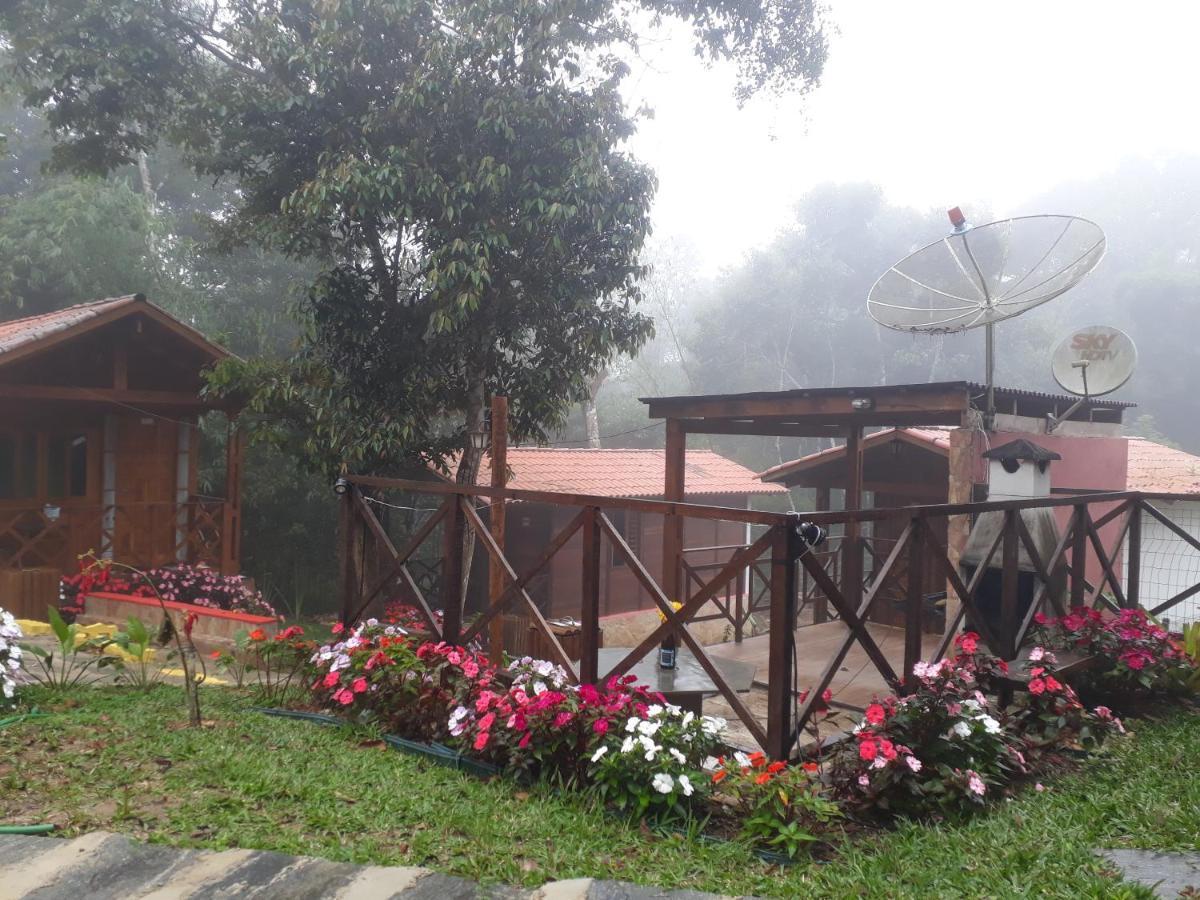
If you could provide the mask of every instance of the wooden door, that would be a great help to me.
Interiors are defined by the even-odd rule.
[[[177,426],[175,422],[153,417],[130,416],[118,419],[116,450],[116,496],[117,508],[114,547],[115,558],[120,561],[143,566],[164,565],[175,561],[176,535],[175,497],[176,481]]]

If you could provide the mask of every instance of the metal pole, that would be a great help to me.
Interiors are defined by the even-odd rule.
[[[986,405],[985,428],[990,429],[994,423],[995,411],[994,376],[995,353],[994,338],[994,324],[987,324],[985,328],[985,358],[986,380]]]

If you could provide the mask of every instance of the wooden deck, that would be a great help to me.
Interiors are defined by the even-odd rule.
[[[825,667],[834,656],[847,635],[847,629],[839,620],[816,625],[802,626],[796,630],[796,664],[797,682],[801,691],[817,683]],[[860,645],[855,641],[844,659],[830,686],[834,701],[862,708],[875,696],[892,692]],[[730,642],[713,645],[708,648],[712,656],[750,662],[757,666],[755,683],[765,688],[769,682],[769,634],[764,634],[738,643]],[[902,628],[868,623],[868,630],[896,671],[903,672],[904,632]],[[936,652],[941,635],[925,634],[922,638],[923,658],[930,659]]]

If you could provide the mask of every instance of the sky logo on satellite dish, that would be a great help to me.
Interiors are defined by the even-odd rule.
[[[1117,330],[1106,333],[1084,333],[1072,335],[1071,340],[1073,349],[1077,359],[1092,362],[1116,359],[1120,352],[1119,346],[1112,345],[1125,335]]]
[[[1126,333],[1110,326],[1090,326],[1076,330],[1067,336],[1057,345],[1051,360],[1052,373],[1058,384],[1070,393],[1086,397],[1095,397],[1110,393],[1123,386],[1133,374],[1137,360],[1136,345]]]

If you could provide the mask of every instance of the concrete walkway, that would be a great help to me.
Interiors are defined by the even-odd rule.
[[[71,840],[46,837],[0,835],[0,900],[224,900],[231,897],[261,900],[382,900],[399,897],[408,900],[606,900],[715,900],[715,895],[692,892],[659,891],[630,884],[583,879],[550,883],[539,889],[489,888],[422,868],[362,866],[264,851],[236,850],[221,851],[189,850],[134,842],[122,835],[97,831]]]

